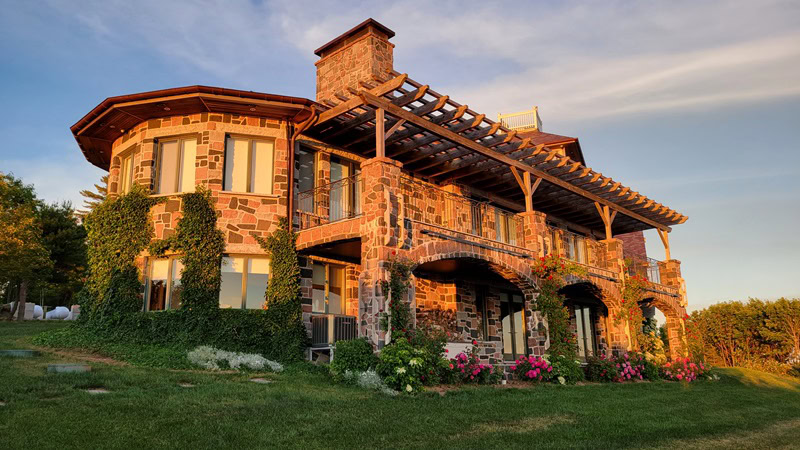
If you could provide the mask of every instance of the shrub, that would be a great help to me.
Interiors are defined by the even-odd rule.
[[[696,363],[691,361],[689,358],[685,358],[665,363],[661,370],[661,374],[664,379],[672,381],[691,382],[696,380],[701,377],[707,377],[709,374],[709,369],[701,362]]]
[[[97,306],[96,316],[99,321],[115,315],[136,312],[140,311],[142,307],[142,299],[141,294],[143,286],[138,277],[138,271],[136,267],[132,265],[128,265],[120,269],[114,269],[102,301]]]
[[[503,375],[494,369],[493,365],[480,362],[477,352],[477,348],[474,346],[469,354],[463,352],[458,354],[454,359],[449,362],[449,367],[454,376],[450,377],[457,382],[465,383],[488,384],[495,384],[499,382]]]
[[[447,335],[445,331],[441,329],[432,327],[421,327],[409,333],[411,341],[413,347],[424,351],[424,373],[423,383],[426,385],[434,385],[438,384],[449,377],[445,372],[449,371],[449,362],[444,358],[447,341]]]
[[[392,396],[397,395],[397,391],[391,389],[386,385],[378,374],[373,370],[361,372],[351,371],[349,370],[344,372],[342,377],[345,382],[356,385],[362,388],[370,390],[374,390],[384,394]]]
[[[398,338],[389,345],[382,349],[376,371],[390,388],[404,392],[411,393],[417,392],[423,389],[423,378],[426,372],[424,363],[426,354],[424,350],[414,348],[406,338]]]
[[[585,380],[585,375],[583,370],[579,361],[564,355],[559,355],[551,356],[545,355],[545,357],[549,362],[553,370],[552,371],[553,381],[557,381],[562,384],[574,384],[574,383]]]
[[[269,360],[260,355],[220,350],[209,346],[200,346],[188,353],[188,358],[190,362],[210,370],[219,370],[221,362],[223,367],[228,367],[231,369],[237,370],[241,367],[257,370],[268,369],[275,372],[279,372],[283,371],[283,366],[277,362]]]
[[[618,380],[619,376],[619,371],[616,359],[612,355],[603,354],[601,355],[588,358],[587,363],[587,377],[590,381],[603,382],[610,382]]]
[[[531,355],[527,357],[518,358],[515,363],[511,368],[515,377],[520,380],[539,382],[548,382],[554,379],[552,374],[553,368],[548,361],[540,357]]]
[[[339,376],[348,371],[353,372],[365,372],[371,369],[374,369],[378,361],[378,357],[374,354],[372,346],[366,338],[361,338],[345,341],[338,341],[335,346],[334,357],[331,363],[331,370],[335,375]]]

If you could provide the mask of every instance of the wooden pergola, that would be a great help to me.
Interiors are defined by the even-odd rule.
[[[537,210],[594,230],[604,230],[606,236],[653,228],[657,229],[668,249],[667,235],[671,226],[685,222],[687,217],[542,144],[538,145],[463,105],[398,72],[393,72],[371,82],[361,82],[361,89],[351,89],[348,95],[337,95],[338,101],[326,101],[315,115],[296,130],[327,144],[367,157],[384,156],[402,162],[404,170],[415,176],[437,184],[457,183],[468,186],[474,194],[515,212]]]

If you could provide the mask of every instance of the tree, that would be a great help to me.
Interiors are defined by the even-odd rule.
[[[48,249],[53,265],[52,269],[47,274],[43,274],[42,282],[38,283],[32,294],[47,299],[52,306],[67,305],[71,302],[72,296],[81,289],[85,275],[87,262],[86,230],[77,220],[74,210],[69,202],[58,204],[48,204],[42,205],[39,211],[40,220],[42,225],[42,237],[43,245]]]
[[[270,254],[270,277],[265,294],[265,307],[269,307],[274,304],[283,304],[287,303],[300,305],[301,292],[300,287],[300,269],[297,256],[296,247],[297,234],[288,230],[288,223],[286,217],[281,217],[276,231],[265,238],[254,236],[264,250]]]
[[[792,359],[800,358],[800,299],[790,299],[783,298],[766,304],[765,337],[777,341],[782,348],[782,353]]]
[[[23,318],[28,286],[43,276],[52,266],[49,252],[43,243],[41,223],[37,212],[42,205],[36,197],[32,186],[23,184],[22,181],[10,175],[0,174],[0,284],[5,288],[8,299],[15,292],[17,301],[12,314],[19,309],[19,319]]]
[[[104,175],[101,179],[100,184],[94,184],[95,192],[88,190],[81,190],[80,193],[85,199],[83,204],[85,209],[76,211],[76,215],[82,219],[107,198],[108,188],[108,175]]]

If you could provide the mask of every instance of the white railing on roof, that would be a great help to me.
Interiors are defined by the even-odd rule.
[[[532,109],[520,112],[505,114],[498,114],[498,120],[502,126],[512,130],[519,129],[533,129],[541,131],[541,120],[538,113],[538,107],[533,107]]]

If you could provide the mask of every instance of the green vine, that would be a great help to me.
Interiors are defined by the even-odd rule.
[[[89,275],[86,287],[88,295],[82,295],[84,312],[88,318],[96,311],[100,303],[104,302],[111,283],[113,274],[117,271],[130,275],[129,267],[133,265],[136,257],[146,248],[155,233],[150,218],[150,208],[163,200],[150,198],[146,189],[138,185],[134,185],[129,193],[115,198],[107,198],[96,206],[93,211],[86,216],[84,223],[87,231],[88,249],[88,263]]]
[[[555,255],[548,255],[535,262],[532,268],[538,279],[539,291],[534,307],[544,315],[547,320],[550,343],[548,353],[553,356],[563,356],[571,360],[575,359],[577,355],[577,340],[570,327],[569,311],[564,305],[565,297],[558,291],[566,285],[565,276],[570,275],[583,276],[586,270]]]
[[[642,342],[644,342],[645,338],[642,327],[644,319],[640,304],[643,298],[649,282],[645,277],[638,275],[631,276],[626,274],[623,285],[622,292],[621,307],[614,317],[615,323],[618,325],[624,323],[627,328],[629,333],[630,345],[632,349],[638,351]]]
[[[183,213],[178,222],[175,233],[166,239],[152,242],[148,248],[152,255],[163,255],[168,249],[182,254],[183,269],[181,273],[181,292],[180,299],[181,307],[190,310],[208,311],[218,307],[221,278],[221,263],[225,245],[224,234],[216,228],[217,216],[212,200],[211,192],[200,185],[195,193],[182,194]]]
[[[389,295],[389,315],[381,311],[380,326],[385,330],[391,330],[392,341],[404,337],[408,337],[408,332],[412,320],[412,316],[409,303],[406,300],[407,295],[410,284],[411,266],[412,265],[408,262],[392,258],[389,262],[387,269],[389,273],[389,280],[381,280],[380,284],[383,295]]]

